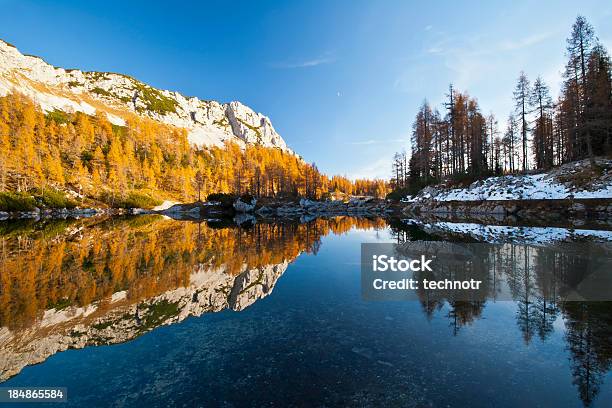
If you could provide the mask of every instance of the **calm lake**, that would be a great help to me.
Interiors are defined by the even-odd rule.
[[[229,221],[181,221],[153,215],[124,218],[0,223],[0,387],[67,387],[68,401],[57,406],[93,407],[98,406],[293,406],[504,407],[531,406],[554,407],[612,407],[612,302],[559,301],[556,289],[563,276],[550,276],[550,268],[542,268],[545,250],[564,240],[612,242],[612,231],[602,226],[515,226],[441,221],[364,219],[345,217],[296,221],[259,221],[238,226]],[[495,242],[494,261],[487,266],[487,299],[470,301],[423,297],[412,301],[366,301],[362,298],[360,274],[360,243],[408,242],[417,240],[455,242]],[[496,287],[506,287],[514,300],[496,300]],[[528,265],[533,267],[503,269],[504,265]]]

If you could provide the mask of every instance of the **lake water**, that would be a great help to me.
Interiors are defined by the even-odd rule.
[[[68,388],[68,402],[57,406],[93,407],[98,406],[293,406],[504,407],[531,406],[554,407],[612,407],[612,302],[558,302],[544,274],[496,274],[496,284],[510,288],[515,300],[457,301],[441,298],[410,301],[364,301],[361,294],[360,244],[421,240],[499,242],[502,246],[498,255],[511,262],[567,239],[612,241],[611,231],[594,227],[580,229],[501,227],[464,223],[372,220],[343,217],[296,222],[260,221],[240,228],[226,221],[198,222],[171,220],[156,215],[130,218],[0,224],[0,387],[47,386]]]

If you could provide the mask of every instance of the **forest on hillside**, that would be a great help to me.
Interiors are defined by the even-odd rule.
[[[227,143],[222,147],[195,147],[189,143],[186,130],[166,125],[135,115],[130,115],[125,126],[112,125],[102,111],[92,116],[82,113],[44,112],[27,96],[14,93],[0,98],[0,210],[6,211],[27,210],[41,204],[48,207],[65,207],[77,205],[79,200],[94,199],[115,207],[151,207],[165,199],[189,202],[216,193],[288,198],[306,197],[318,199],[328,197],[335,193],[384,197],[388,184],[382,180],[351,180],[342,176],[329,177],[321,173],[314,164],[309,164],[297,156],[275,148],[252,145],[242,148],[234,143]],[[65,199],[64,192],[72,192],[73,199]]]
[[[397,196],[416,193],[425,186],[447,181],[458,183],[471,181],[491,176],[535,170],[546,170],[564,163],[597,156],[609,156],[612,152],[612,66],[608,52],[598,39],[593,28],[584,17],[578,16],[571,29],[566,48],[567,63],[564,68],[562,89],[557,99],[553,100],[549,87],[539,75],[532,83],[525,72],[520,72],[513,94],[514,108],[507,118],[505,129],[500,130],[495,114],[483,115],[477,100],[466,92],[457,91],[451,84],[441,113],[425,100],[417,112],[413,126],[410,154],[399,152],[393,157],[391,186]]]

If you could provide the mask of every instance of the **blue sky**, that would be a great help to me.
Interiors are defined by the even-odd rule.
[[[415,112],[425,97],[436,106],[441,103],[450,82],[478,98],[483,113],[495,112],[502,125],[512,107],[512,88],[521,69],[532,79],[541,74],[556,95],[564,62],[565,39],[577,14],[585,15],[606,47],[612,49],[612,1],[538,1],[489,2],[345,1],[177,1],[173,2],[105,1],[52,1],[0,0],[0,38],[16,45],[24,53],[38,55],[58,67],[127,73],[151,85],[221,102],[238,100],[269,116],[277,130],[295,151],[327,173],[361,177],[388,177],[389,162],[393,152],[410,147],[408,141]]]

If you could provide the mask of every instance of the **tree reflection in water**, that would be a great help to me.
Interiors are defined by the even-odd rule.
[[[228,309],[241,310],[270,293],[289,263],[302,253],[317,253],[322,237],[328,233],[341,234],[355,227],[360,229],[383,228],[385,221],[342,217],[313,220],[307,223],[289,222],[259,222],[246,228],[222,222],[193,222],[172,220],[156,215],[129,218],[93,219],[3,224],[0,249],[0,335],[0,382],[18,373],[24,366],[42,361],[57,351],[94,345],[118,343],[132,339],[161,325],[180,321],[189,316]]]
[[[573,301],[563,300],[570,291],[586,279],[589,265],[598,255],[594,253],[578,256],[562,244],[534,246],[519,244],[506,243],[498,245],[484,245],[479,247],[484,251],[473,258],[477,260],[470,275],[482,278],[487,299],[495,301],[504,286],[509,288],[512,298],[517,306],[516,323],[527,346],[535,335],[545,342],[554,330],[554,323],[561,314],[565,327],[565,339],[569,353],[573,380],[584,406],[590,406],[599,391],[605,375],[612,369],[612,301]],[[420,291],[419,298],[425,315],[429,320],[438,312],[448,310],[445,315],[449,320],[453,335],[457,335],[462,327],[470,324],[481,317],[486,302],[481,299],[469,300],[458,300],[439,291],[435,293]],[[429,240],[440,240],[439,236],[430,235],[415,225],[392,222],[391,226],[398,244],[422,239]],[[447,277],[461,279],[456,269]],[[604,243],[603,252],[609,257],[609,245]],[[474,243],[473,237],[465,237],[465,243]]]
[[[127,291],[127,297],[134,302],[158,295],[164,291],[189,284],[191,275],[196,267],[221,268],[228,274],[237,275],[245,270],[292,261],[302,252],[317,253],[321,237],[330,233],[341,234],[355,227],[362,229],[385,227],[384,221],[343,217],[315,220],[302,224],[295,222],[258,223],[248,228],[164,219],[158,215],[120,219],[88,219],[73,221],[52,221],[45,223],[25,223],[0,232],[0,326],[13,329],[30,326],[49,309],[63,309],[69,306],[82,307],[109,297],[118,291]]]
[[[127,341],[159,326],[180,321],[188,316],[229,309],[241,310],[270,293],[287,266],[302,253],[316,254],[325,235],[345,233],[351,229],[382,229],[390,226],[397,243],[418,240],[444,240],[416,226],[388,220],[345,217],[313,220],[305,223],[260,221],[246,228],[220,222],[196,222],[178,221],[152,215],[129,218],[97,219],[0,224],[0,378],[0,382],[18,373],[24,366],[42,361],[52,354],[66,349]],[[565,327],[565,339],[571,362],[571,372],[581,400],[588,407],[594,400],[612,363],[612,302],[566,301],[567,293],[585,278],[579,271],[587,271],[588,257],[578,257],[556,245],[534,246],[507,243],[480,246],[469,276],[482,279],[481,290],[470,299],[456,297],[452,292],[419,290],[418,297],[427,320],[439,316],[448,320],[451,334],[459,336],[462,328],[480,319],[488,302],[501,300],[506,292],[516,304],[516,325],[526,345],[537,339],[547,341],[555,329],[555,323],[562,317]],[[464,264],[448,265],[445,275],[456,280],[467,276]],[[475,241],[467,236],[465,242]]]

